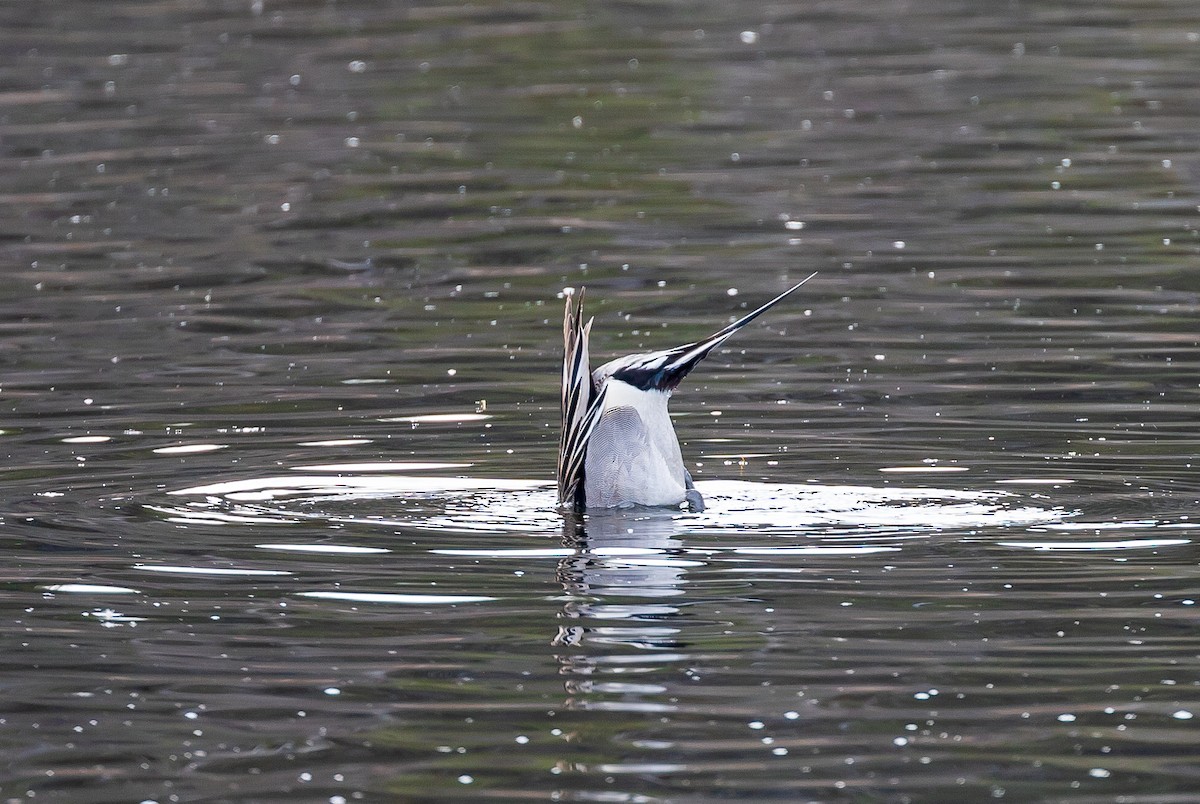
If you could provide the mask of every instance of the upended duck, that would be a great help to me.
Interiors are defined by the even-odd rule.
[[[684,464],[679,443],[668,413],[668,400],[684,378],[706,356],[740,330],[809,281],[814,273],[752,312],[702,340],[668,349],[616,358],[591,372],[589,358],[589,339],[593,318],[584,322],[583,290],[566,296],[564,323],[564,359],[562,375],[562,421],[558,466],[558,499],[560,508],[576,512],[631,506],[682,506],[685,502],[690,510],[703,511],[704,502]]]

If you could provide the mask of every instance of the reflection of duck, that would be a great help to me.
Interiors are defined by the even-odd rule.
[[[657,352],[627,356],[610,361],[591,373],[589,354],[590,319],[584,324],[582,294],[576,306],[567,295],[564,323],[564,359],[562,385],[562,427],[558,468],[559,506],[575,511],[631,505],[676,506],[686,502],[691,510],[703,510],[703,500],[686,468],[667,410],[668,398],[681,381],[701,360],[738,331],[811,279],[812,275],[744,317],[700,341]]]
[[[596,643],[628,645],[651,650],[675,649],[677,629],[664,623],[680,615],[680,608],[671,600],[684,594],[682,586],[687,568],[698,563],[678,557],[683,545],[676,537],[683,529],[668,511],[614,511],[588,518],[585,530],[582,520],[570,515],[564,521],[563,544],[575,552],[559,561],[556,575],[568,597],[560,616],[567,619],[608,621],[619,621],[621,625],[562,625],[552,643],[557,646],[581,646],[585,640]]]

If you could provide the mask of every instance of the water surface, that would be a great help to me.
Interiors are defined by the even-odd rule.
[[[938,3],[679,4],[56,4],[1,11],[0,192],[2,517],[0,791],[6,801],[604,801],[1181,801],[1197,790],[1197,463],[1200,109],[1194,89],[1200,29],[1187,2],[1006,4]],[[816,269],[814,282],[699,366],[672,403],[687,462],[710,507],[703,514],[635,510],[571,520],[553,511],[562,289],[587,285],[596,359],[684,343],[712,332]]]

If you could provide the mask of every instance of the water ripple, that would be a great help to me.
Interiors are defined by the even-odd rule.
[[[149,508],[178,522],[201,521],[271,525],[313,520],[435,530],[501,534],[512,530],[554,532],[563,526],[549,485],[538,481],[383,473],[386,464],[368,467],[369,474],[278,476],[223,482],[170,491],[172,497],[196,498],[184,505],[151,504]],[[649,511],[639,519],[636,511],[599,512],[588,516],[589,529],[607,528],[615,515],[625,524],[651,522],[681,534],[801,534],[868,540],[884,536],[894,538],[976,528],[1019,528],[1057,524],[1071,513],[1007,491],[974,491],[958,489],[770,484],[741,481],[703,481],[697,484],[709,506],[702,514]],[[423,469],[422,463],[404,468]]]

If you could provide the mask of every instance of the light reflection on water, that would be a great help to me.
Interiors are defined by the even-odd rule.
[[[636,508],[567,520],[553,512],[554,491],[543,482],[428,475],[428,461],[333,475],[307,470],[165,490],[143,501],[144,511],[186,533],[207,533],[204,563],[168,563],[169,546],[128,567],[135,574],[195,579],[191,588],[59,584],[49,599],[101,600],[122,589],[122,607],[75,608],[80,619],[113,630],[203,633],[229,644],[236,667],[211,666],[213,684],[232,670],[246,691],[283,708],[275,711],[228,694],[190,696],[200,737],[217,731],[191,759],[192,772],[208,775],[267,768],[280,785],[292,766],[280,753],[232,753],[225,719],[250,716],[288,731],[311,718],[338,733],[339,750],[303,727],[306,773],[371,773],[343,755],[347,746],[408,776],[406,754],[467,747],[453,773],[516,779],[549,759],[557,783],[591,788],[598,773],[614,779],[708,779],[713,785],[753,761],[761,789],[821,790],[845,780],[846,756],[876,768],[894,762],[960,765],[964,744],[1014,769],[1053,759],[1056,745],[1082,745],[1096,756],[1089,766],[1117,774],[1124,765],[1106,757],[1144,745],[1129,729],[1151,729],[1166,743],[1160,759],[1139,759],[1136,772],[1173,773],[1190,713],[1200,705],[1181,674],[1158,666],[1167,649],[1155,629],[1189,629],[1194,601],[1168,574],[1145,584],[1145,573],[1190,542],[1179,522],[1095,520],[1070,483],[1028,492],[916,486],[852,486],[704,481],[711,508],[702,514]],[[1112,557],[1078,569],[1036,558],[1062,552]],[[318,641],[271,636],[277,630],[318,625],[328,632]],[[224,588],[219,605],[191,614],[185,600]],[[1115,637],[1128,649],[1095,667],[1095,647]],[[144,660],[170,665],[163,642],[142,640]],[[309,670],[284,657],[307,644]],[[483,755],[499,741],[507,758],[501,765]],[[626,758],[596,762],[610,744]],[[269,689],[299,682],[285,697]],[[353,672],[328,671],[325,657]],[[1137,538],[1096,539],[1128,530]],[[1172,526],[1172,539],[1152,532]]]

